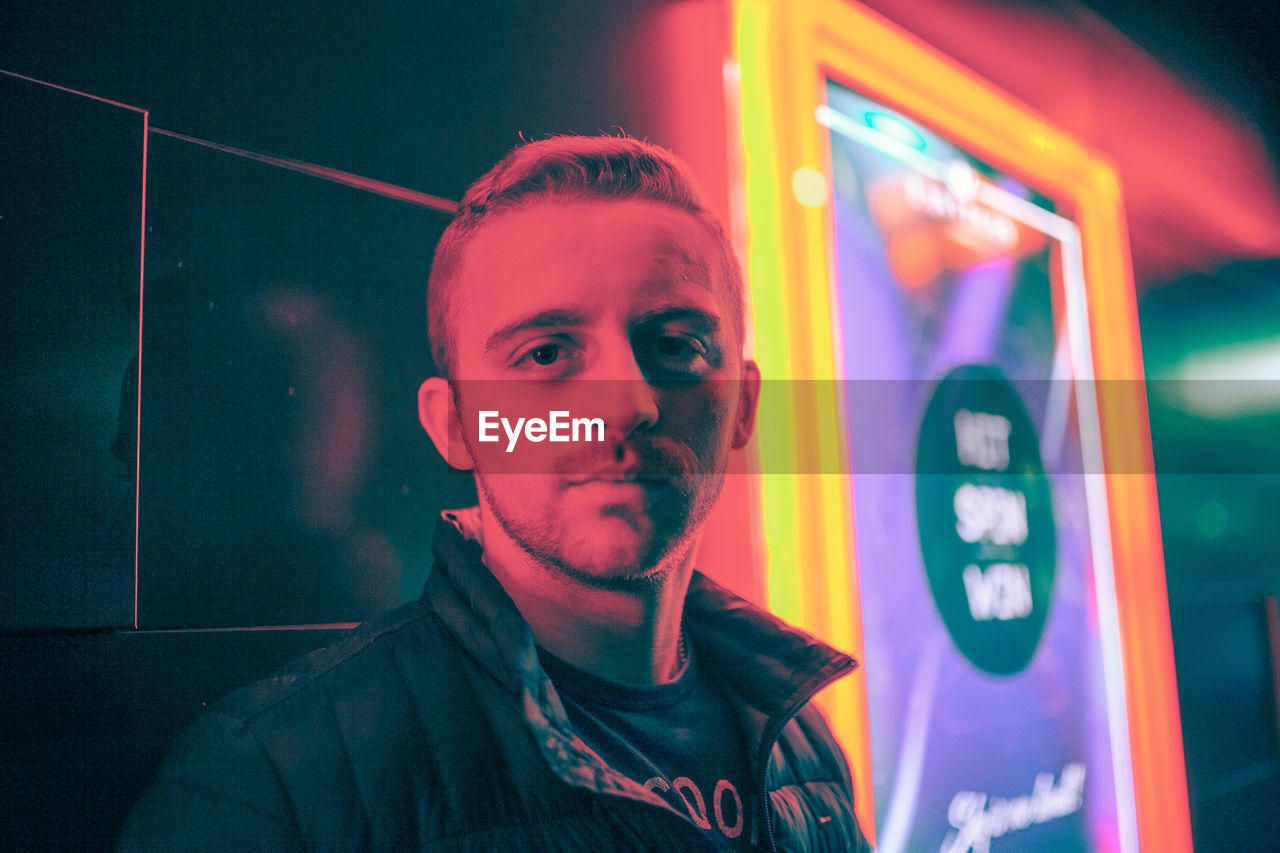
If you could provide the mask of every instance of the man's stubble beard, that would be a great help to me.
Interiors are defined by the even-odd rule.
[[[576,521],[560,518],[541,519],[525,517],[507,511],[485,486],[486,477],[477,470],[474,475],[478,494],[507,536],[544,569],[569,579],[585,588],[594,590],[641,593],[661,587],[696,545],[701,526],[713,507],[723,486],[725,472],[707,474],[716,481],[708,490],[701,492],[695,487],[687,494],[681,493],[681,509],[666,519],[649,515],[653,528],[647,543],[630,563],[603,568],[596,563],[593,570],[573,561],[568,553],[573,548],[572,533],[575,525],[591,524],[594,520]],[[579,547],[587,550],[594,546],[584,541]]]
[[[710,444],[701,447],[661,448],[648,441],[626,442],[648,470],[671,477],[667,487],[676,493],[677,510],[665,519],[653,511],[660,501],[650,501],[645,509],[652,527],[647,547],[621,571],[617,565],[610,569],[593,571],[567,558],[566,553],[574,526],[594,523],[594,519],[574,521],[509,510],[485,485],[488,478],[478,462],[482,457],[464,429],[459,435],[475,465],[472,471],[478,495],[506,535],[540,566],[590,589],[639,592],[660,586],[696,546],[700,529],[718,499],[726,477],[727,459]],[[536,475],[560,481],[554,494],[563,494],[563,478],[594,470],[602,461],[593,449],[562,458],[553,463],[555,470]],[[715,470],[698,471],[698,459],[718,458]],[[455,411],[464,412],[459,387],[452,388]],[[614,444],[613,453],[618,454],[624,445]],[[494,477],[523,476],[518,474],[498,474]]]

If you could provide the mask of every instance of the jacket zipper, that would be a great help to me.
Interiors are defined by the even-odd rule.
[[[777,853],[776,841],[774,834],[772,809],[769,797],[767,777],[772,750],[786,725],[809,703],[816,694],[857,667],[857,663],[850,661],[845,663],[829,676],[811,689],[783,715],[774,724],[767,732],[767,736],[762,742],[764,748],[760,765],[762,769],[759,792],[769,850],[773,853]]]

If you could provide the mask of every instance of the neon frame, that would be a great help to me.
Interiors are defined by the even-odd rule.
[[[1192,849],[1167,600],[1135,301],[1119,182],[1104,157],[1059,131],[949,58],[866,9],[837,0],[793,0],[784,7],[764,0],[734,0],[734,49],[740,73],[745,217],[751,234],[746,261],[751,290],[755,353],[774,375],[789,379],[834,379],[840,376],[831,321],[832,235],[828,208],[800,206],[791,197],[791,176],[801,167],[831,174],[826,129],[815,118],[827,79],[839,82],[927,122],[949,139],[1029,183],[1074,214],[1085,305],[1075,307],[1089,322],[1072,324],[1077,345],[1091,355],[1092,378],[1111,381],[1095,403],[1104,473],[1089,484],[1107,513],[1101,524],[1114,582],[1132,786],[1129,844],[1163,852]],[[761,479],[761,521],[769,564],[766,596],[776,613],[859,655],[863,647],[854,535],[854,498],[844,475],[768,475]],[[806,433],[778,425],[760,441],[795,471],[848,471],[839,401],[819,391],[833,383],[786,382],[789,407]],[[859,818],[865,830],[875,831],[869,736],[866,726],[868,699],[864,680],[855,677],[833,688],[821,699],[855,767]]]

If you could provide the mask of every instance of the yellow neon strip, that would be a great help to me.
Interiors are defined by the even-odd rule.
[[[767,593],[771,610],[861,658],[861,623],[854,571],[853,518],[838,390],[832,357],[835,350],[830,313],[828,209],[802,207],[791,195],[791,176],[799,166],[826,171],[826,142],[810,119],[801,121],[799,138],[776,133],[777,122],[793,123],[793,117],[780,118],[777,104],[812,100],[819,84],[808,71],[786,62],[786,56],[811,50],[804,3],[781,8],[766,0],[744,0],[735,9],[735,49],[742,72],[741,87],[746,199],[749,225],[748,273],[753,304],[756,353],[768,376],[786,380],[767,390],[787,398],[763,409],[784,415],[786,423],[761,422],[760,435],[766,473],[762,480],[762,525],[768,562]],[[874,838],[874,813],[864,676],[845,679],[821,698],[822,704],[853,765],[858,816],[864,830]]]
[[[768,73],[769,66],[768,43],[770,8],[751,5],[735,18],[735,48],[742,72],[741,81],[744,181],[751,221],[776,224],[781,217],[776,186],[766,178],[778,172],[771,128],[774,123]],[[788,471],[797,439],[790,421],[769,416],[790,409],[784,402],[765,400],[760,408],[759,439],[762,454],[761,503],[763,536],[767,562],[766,593],[770,606],[785,619],[800,611],[795,585],[784,581],[787,572],[779,569],[795,564],[796,501],[787,477],[767,472]],[[784,394],[787,384],[768,380],[788,376],[790,363],[785,332],[790,309],[785,290],[782,257],[776,242],[752,229],[747,255],[747,277],[755,325],[754,338],[756,359],[767,368],[764,394]],[[759,322],[760,317],[774,318],[772,322]]]

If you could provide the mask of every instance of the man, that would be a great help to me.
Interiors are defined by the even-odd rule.
[[[742,283],[723,230],[702,207],[686,168],[667,151],[633,139],[562,137],[518,147],[469,190],[437,249],[428,290],[429,324],[439,375],[419,389],[419,419],[450,464],[474,471],[480,506],[447,514],[436,533],[436,563],[422,600],[361,628],[352,637],[216,704],[172,751],[159,781],[130,816],[125,848],[536,850],[853,850],[867,847],[854,815],[849,770],[810,696],[856,666],[853,661],[719,588],[694,570],[698,531],[722,487],[728,453],[750,438],[760,384],[758,368],[743,358]]]

